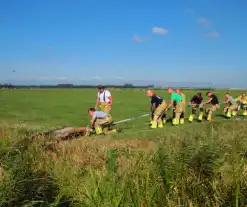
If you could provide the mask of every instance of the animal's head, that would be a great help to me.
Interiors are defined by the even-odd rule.
[[[85,132],[85,136],[89,136],[93,131],[93,129],[88,126],[87,125]]]

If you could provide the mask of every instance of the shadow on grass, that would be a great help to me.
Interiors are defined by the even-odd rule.
[[[216,117],[220,117],[226,119],[227,119],[225,115],[221,114],[216,114]]]
[[[72,200],[63,195],[60,191],[59,193],[59,188],[56,184],[52,177],[51,177],[44,172],[28,172],[29,174],[28,178],[20,181],[16,183],[15,187],[16,195],[17,196],[11,203],[7,203],[12,205],[9,206],[13,206],[28,205],[32,205],[33,207],[44,206],[49,206],[51,205],[59,207],[67,207],[72,206]]]

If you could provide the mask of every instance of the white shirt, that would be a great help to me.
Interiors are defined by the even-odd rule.
[[[100,100],[100,102],[110,102],[109,96],[110,98],[111,94],[108,90],[104,90],[101,94],[99,91],[97,96]]]

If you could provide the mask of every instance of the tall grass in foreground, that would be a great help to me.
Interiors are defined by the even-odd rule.
[[[164,136],[154,133],[153,137],[148,136],[141,139],[132,138],[119,140],[104,137],[95,139],[89,138],[58,143],[50,147],[42,137],[32,140],[29,133],[25,129],[11,128],[7,126],[0,126],[0,206],[86,206],[90,207],[97,206],[133,206],[137,207],[166,206],[243,206],[247,205],[247,169],[245,154],[247,147],[246,124],[240,123],[226,123],[219,125],[198,125],[199,130],[189,128]]]

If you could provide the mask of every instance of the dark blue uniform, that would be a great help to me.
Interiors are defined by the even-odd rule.
[[[154,94],[151,99],[151,104],[153,105],[155,102],[156,108],[163,102],[163,99],[160,97]]]

